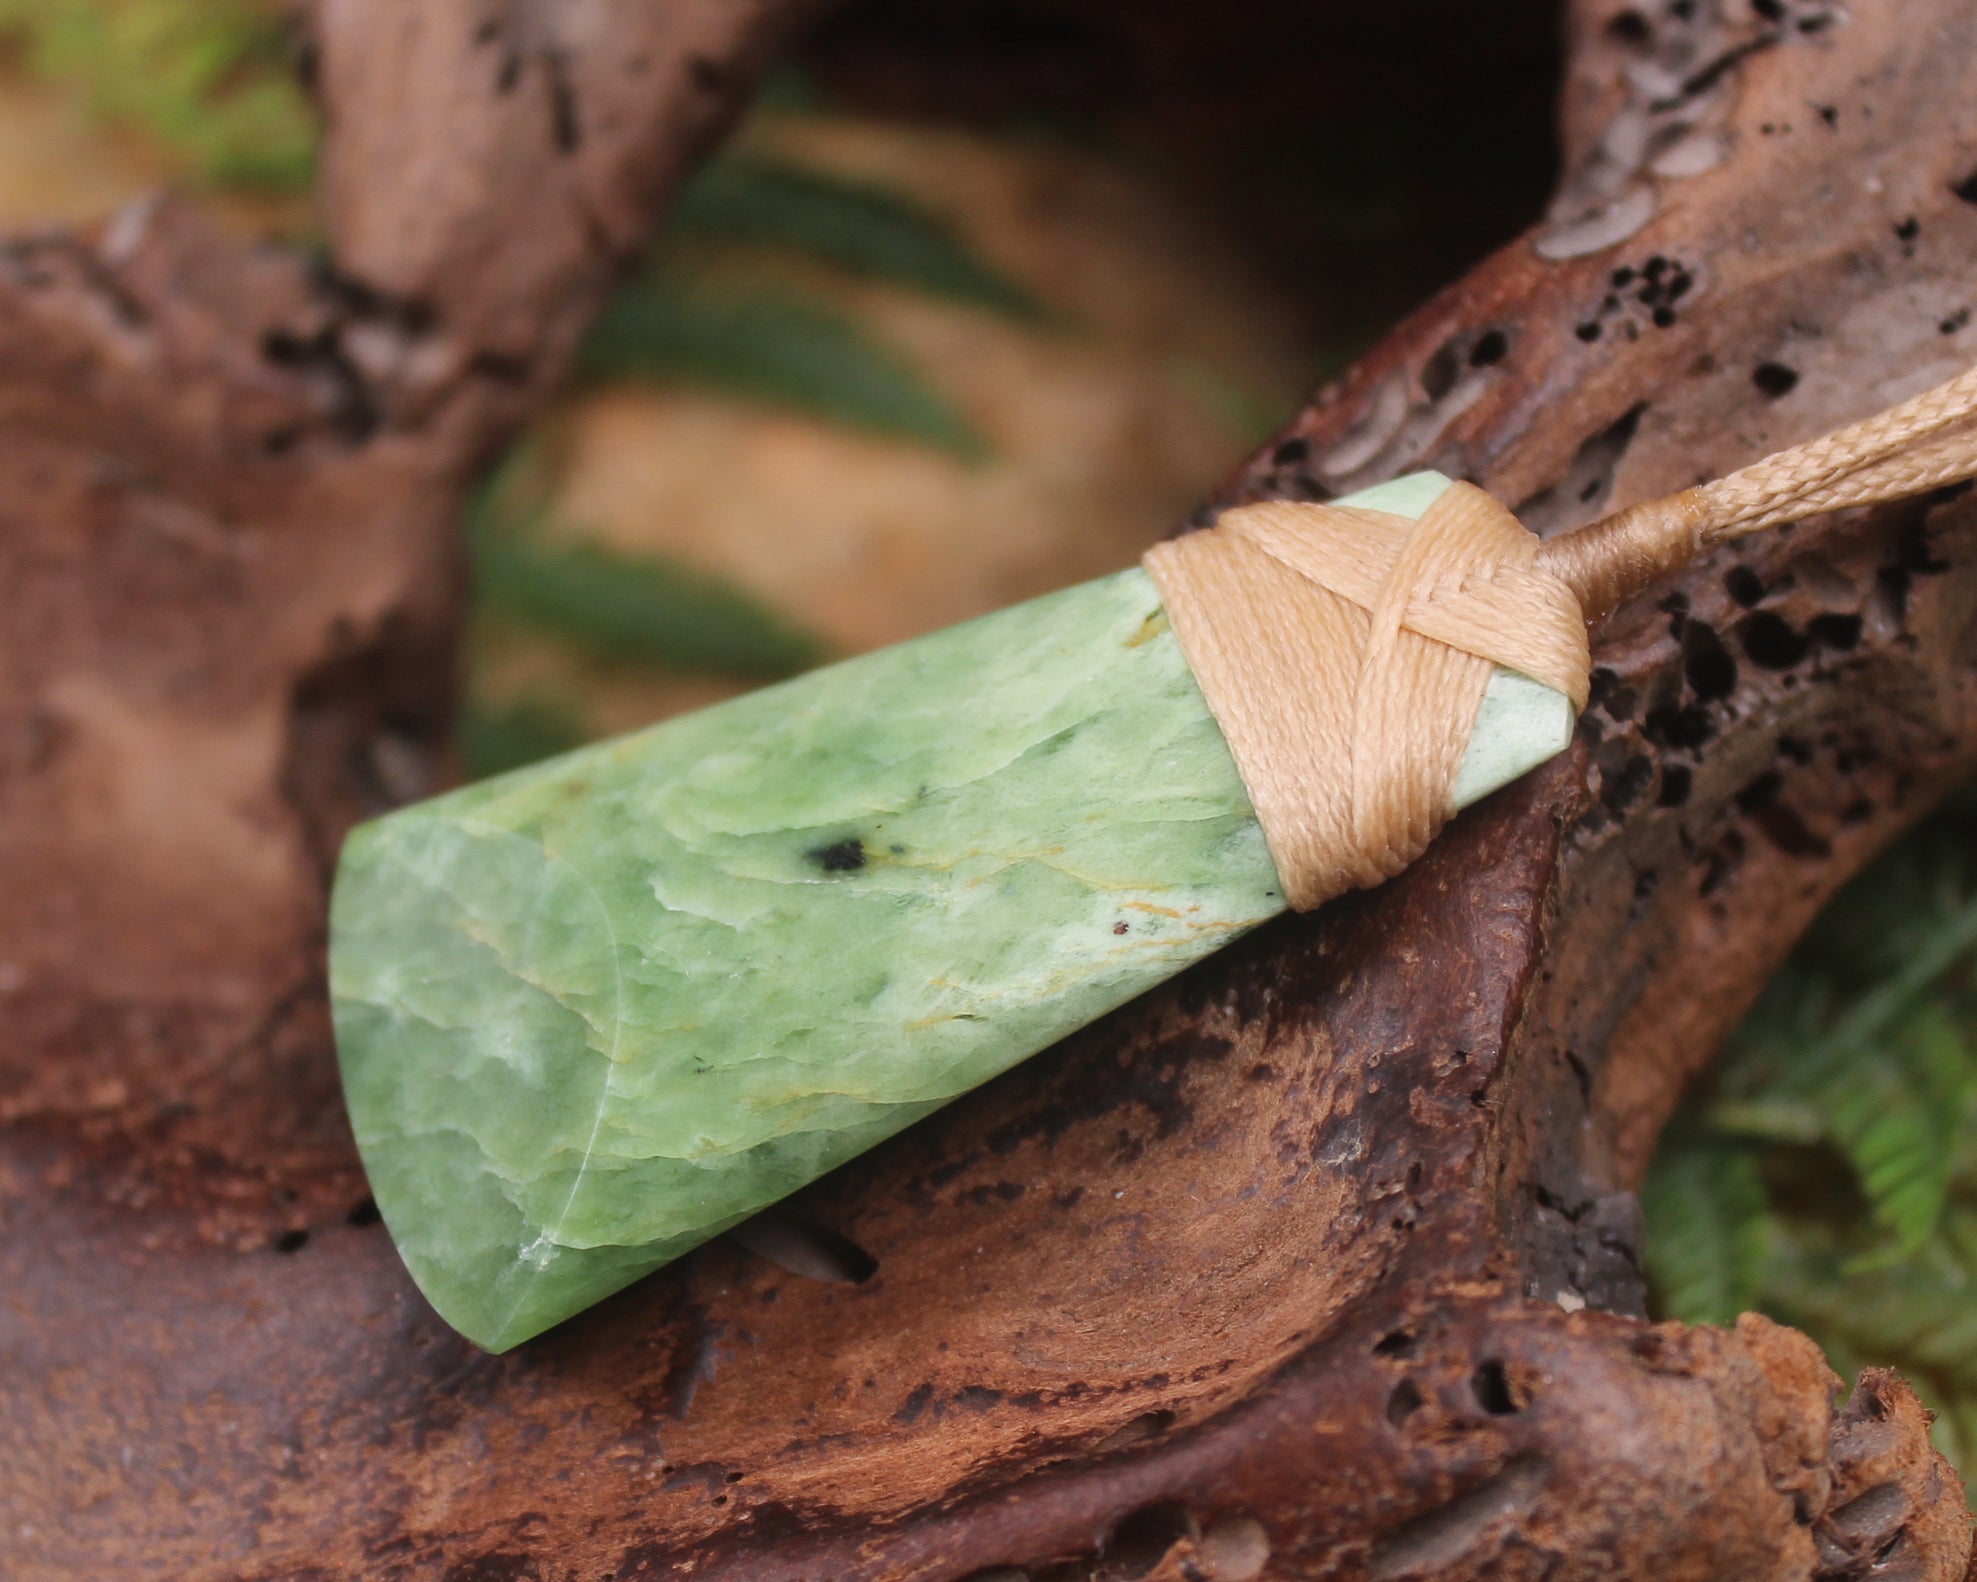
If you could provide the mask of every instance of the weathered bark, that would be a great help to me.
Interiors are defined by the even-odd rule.
[[[92,234],[19,237],[0,250],[0,966],[0,1117],[87,1149],[117,1197],[191,1214],[203,1233],[249,1246],[345,1211],[363,1192],[339,1109],[320,982],[326,876],[344,828],[443,781],[462,575],[457,508],[475,472],[555,384],[582,325],[647,236],[670,190],[739,109],[744,88],[816,0],[600,0],[530,5],[324,0],[314,19],[315,67],[330,112],[324,186],[336,271],[226,237],[184,204],[140,203]]]
[[[1977,760],[1977,509],[1961,498],[1914,503],[1752,540],[1617,618],[1575,753],[1466,816],[1391,886],[1270,928],[804,1193],[780,1232],[829,1267],[828,1227],[878,1260],[862,1285],[794,1277],[724,1241],[510,1356],[479,1356],[422,1308],[378,1229],[342,1222],[362,1190],[338,1125],[315,974],[323,862],[348,817],[421,781],[443,716],[454,561],[442,525],[474,460],[527,408],[714,107],[645,109],[553,157],[566,90],[628,63],[644,7],[563,4],[548,46],[511,21],[526,105],[496,106],[508,45],[468,46],[471,7],[323,3],[340,284],[220,244],[171,210],[9,253],[5,274],[5,778],[0,780],[8,1236],[0,1247],[0,1558],[10,1576],[960,1578],[1958,1577],[1969,1545],[1961,1497],[1899,1379],[1870,1374],[1840,1412],[1815,1347],[1762,1319],[1725,1332],[1643,1323],[1633,1188],[1668,1109],[1827,895]],[[1965,360],[1977,243],[1977,14],[1957,0],[1632,9],[1586,0],[1573,15],[1565,193],[1553,218],[1416,315],[1230,484],[1229,497],[1327,492],[1426,464],[1478,479],[1548,530],[1727,468],[1928,384]],[[708,4],[668,11],[716,63],[756,58],[781,10]],[[512,236],[515,193],[556,237]]]

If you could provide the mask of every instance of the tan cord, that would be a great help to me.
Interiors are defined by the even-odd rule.
[[[1544,544],[1540,562],[1575,588],[1590,623],[1595,627],[1625,598],[1681,567],[1705,548],[1759,530],[1819,513],[1906,497],[1977,474],[1977,370],[1976,366],[1955,379],[1853,425],[1773,455],[1715,481],[1617,512],[1583,529]]]
[[[1351,888],[1377,884],[1413,861],[1452,812],[1452,791],[1487,683],[1499,665],[1547,684],[1583,708],[1591,666],[1587,635],[1616,607],[1716,543],[1813,514],[1910,496],[1977,474],[1977,367],[1952,381],[1863,421],[1682,493],[1623,509],[1581,530],[1541,544],[1489,495],[1465,482],[1450,486],[1418,521],[1373,509],[1278,501],[1231,509],[1211,529],[1159,544],[1144,557],[1187,659],[1228,742],[1293,909],[1307,910]]]
[[[1415,859],[1449,815],[1448,798],[1486,685],[1498,664],[1531,675],[1584,704],[1590,665],[1585,623],[1570,589],[1535,566],[1538,543],[1492,496],[1458,482],[1417,521],[1377,511],[1287,502],[1257,504],[1226,512],[1212,529],[1159,544],[1145,556],[1183,650],[1227,739],[1293,908],[1308,909],[1350,888],[1378,883]]]

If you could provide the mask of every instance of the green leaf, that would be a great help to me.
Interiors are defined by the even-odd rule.
[[[1877,1221],[1896,1238],[1889,1255],[1900,1257],[1916,1250],[1935,1228],[1945,1208],[1962,1119],[1973,1088],[1973,1062],[1963,1033],[1941,1004],[1923,1002],[1881,1040],[1877,1050],[1853,1062],[1824,1088],[1823,1103],[1829,1110],[1829,1130],[1852,1162]]]
[[[1666,1315],[1691,1323],[1729,1324],[1756,1302],[1768,1234],[1766,1193],[1752,1151],[1689,1122],[1677,1121],[1663,1138],[1641,1193],[1647,1232],[1645,1264]]]
[[[1862,1359],[1931,1376],[1960,1397],[1977,1390],[1977,1240],[1977,1218],[1960,1206],[1946,1215],[1941,1230],[1900,1266],[1877,1270],[1871,1278],[1849,1278],[1848,1272],[1874,1244],[1874,1233],[1866,1226],[1795,1221],[1778,1239],[1766,1271],[1763,1298],[1766,1309],[1824,1339],[1835,1337]]]
[[[985,454],[983,442],[951,405],[913,369],[842,316],[776,292],[734,296],[688,286],[656,274],[630,284],[611,301],[592,330],[580,360],[581,372],[596,379],[634,378],[697,386],[793,408],[845,425],[924,442],[971,460]]]
[[[673,671],[776,679],[806,669],[824,657],[821,644],[783,617],[726,583],[656,557],[633,557],[589,542],[564,545],[542,541],[525,531],[491,529],[484,524],[470,533],[479,606],[483,612],[516,620],[553,635],[602,660],[643,662]]]
[[[671,219],[673,234],[699,240],[757,245],[803,254],[854,273],[989,308],[1035,321],[1045,316],[1039,301],[1021,286],[979,257],[943,218],[880,186],[831,175],[799,164],[761,156],[731,155],[711,163],[683,189]]]
[[[476,697],[468,702],[459,721],[459,741],[463,764],[469,779],[482,779],[540,761],[582,745],[588,737],[575,715],[557,703],[535,697],[496,702]]]
[[[1977,801],[1963,797],[1903,839],[1830,905],[1729,1045],[1712,1102],[1678,1119],[1651,1168],[1643,1196],[1648,1215],[1648,1263],[1661,1305],[1686,1317],[1724,1313],[1723,1290],[1741,1287],[1756,1307],[1811,1333],[1839,1369],[1881,1365],[1900,1368],[1937,1412],[1936,1443],[1977,1472],[1977,960]],[[1759,1227],[1739,1251],[1709,1226]]]

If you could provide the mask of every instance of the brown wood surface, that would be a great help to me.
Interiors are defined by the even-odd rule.
[[[1621,613],[1599,644],[1596,699],[1570,755],[1461,818],[1417,867],[1383,889],[1271,927],[822,1182],[789,1208],[779,1258],[829,1271],[846,1237],[877,1261],[864,1282],[800,1277],[726,1239],[509,1356],[482,1356],[426,1311],[375,1224],[339,1114],[319,984],[323,876],[347,821],[442,780],[459,578],[452,517],[471,472],[535,405],[619,265],[804,4],[318,0],[334,274],[222,239],[183,206],[144,206],[91,234],[17,239],[0,252],[0,1234],[0,1575],[52,1579],[967,1579],[1932,1578],[1963,1575],[1969,1519],[1905,1384],[1870,1373],[1845,1398],[1809,1340],[1754,1317],[1729,1332],[1644,1323],[1635,1186],[1666,1114],[1826,896],[1977,761],[1977,509],[1960,492],[1752,540]],[[1977,347],[1977,11],[1962,0],[1583,3],[1572,12],[1562,194],[1548,220],[1417,313],[1228,484],[1226,499],[1327,494],[1427,464],[1480,481],[1546,531],[1728,468],[1946,377]]]

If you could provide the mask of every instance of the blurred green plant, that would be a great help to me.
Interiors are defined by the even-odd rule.
[[[293,69],[292,46],[278,6],[265,0],[0,0],[0,35],[12,39],[35,75],[73,88],[105,121],[148,137],[184,166],[188,175],[211,185],[293,191],[307,184],[314,167],[315,119]]]
[[[792,409],[853,428],[920,442],[972,461],[987,453],[983,441],[939,391],[849,318],[827,307],[785,293],[757,290],[742,294],[655,265],[619,292],[594,324],[579,361],[580,376],[596,381],[631,378],[696,387]]]
[[[480,617],[515,623],[555,638],[583,657],[610,663],[638,663],[674,673],[723,675],[752,680],[778,679],[808,668],[824,657],[824,645],[786,618],[728,584],[659,556],[625,554],[593,542],[547,532],[546,509],[529,488],[534,455],[526,449],[517,452],[485,484],[468,511],[468,536]]]
[[[839,177],[785,160],[735,152],[714,161],[685,186],[675,206],[670,225],[675,237],[729,245],[745,244],[785,250],[866,277],[1031,320],[1048,317],[1038,298],[978,256],[944,218],[879,185]]]
[[[463,767],[469,779],[481,779],[548,758],[582,745],[589,736],[579,718],[563,704],[548,698],[526,695],[498,701],[473,696],[463,707],[458,723],[458,742]]]
[[[1829,906],[1730,1043],[1710,1086],[1670,1126],[1644,1184],[1648,1270],[1660,1312],[1692,1322],[1726,1323],[1753,1307],[1808,1331],[1843,1370],[1873,1364],[1898,1366],[1938,1412],[1937,1441],[1968,1475],[1977,1473],[1977,798],[1967,794],[1898,843]]]

